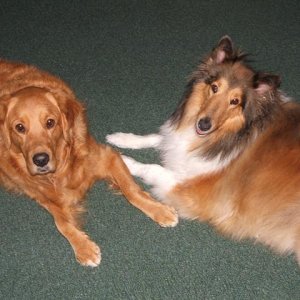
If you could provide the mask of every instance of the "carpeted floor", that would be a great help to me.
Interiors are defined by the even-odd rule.
[[[87,106],[91,132],[100,141],[104,142],[105,135],[117,131],[128,131],[146,133],[155,131],[172,112],[181,96],[186,79],[203,54],[210,50],[223,34],[229,34],[237,44],[254,55],[256,68],[281,73],[284,91],[299,100],[300,1],[296,0],[239,1],[235,0],[163,0],[147,1],[137,0],[75,1],[1,0],[0,5],[0,56],[36,65],[65,79]],[[261,245],[255,245],[248,241],[236,242],[220,236],[208,225],[195,222],[181,221],[177,227],[169,229],[161,228],[127,203],[123,197],[112,194],[104,183],[97,183],[88,195],[89,210],[86,227],[91,237],[102,246],[102,264],[96,269],[83,268],[75,261],[71,247],[55,228],[51,216],[32,201],[23,196],[11,195],[2,190],[0,195],[0,299],[8,299],[300,299],[300,270],[292,256],[279,257]],[[150,151],[123,151],[142,161],[158,161],[157,153]]]

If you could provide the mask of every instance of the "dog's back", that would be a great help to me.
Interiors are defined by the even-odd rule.
[[[218,181],[213,187],[211,199],[206,199],[213,204],[210,221],[224,232],[236,238],[252,238],[265,243],[281,253],[291,252],[295,251],[299,257],[300,251],[300,189],[299,185],[300,179],[300,105],[293,103],[285,103],[282,112],[276,116],[268,128],[256,138],[255,142],[244,148],[242,153],[226,168],[219,175]],[[201,203],[201,194],[193,195]],[[202,185],[201,179],[197,184]]]

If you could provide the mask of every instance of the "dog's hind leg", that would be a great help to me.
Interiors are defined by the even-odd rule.
[[[106,136],[106,138],[107,142],[121,148],[141,149],[144,148],[157,148],[161,142],[162,138],[162,136],[158,134],[140,135],[136,135],[131,133],[127,133],[117,132],[118,133],[111,134]]]

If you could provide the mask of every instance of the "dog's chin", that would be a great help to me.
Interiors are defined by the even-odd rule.
[[[29,171],[32,176],[41,175],[46,175],[50,173],[54,173],[55,172],[55,168],[52,168],[48,166],[44,166],[46,167],[37,167],[29,168]]]

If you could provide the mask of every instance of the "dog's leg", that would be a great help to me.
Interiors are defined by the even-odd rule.
[[[128,156],[122,155],[123,160],[129,169],[132,175],[139,177],[143,180],[146,184],[154,186],[164,186],[168,189],[176,184],[175,178],[172,172],[157,164],[144,164],[139,162]]]
[[[106,136],[106,138],[107,142],[121,148],[141,149],[144,148],[157,148],[161,142],[162,138],[162,136],[158,134],[152,134],[141,136],[143,135],[137,135],[130,133],[123,133],[119,132],[117,133],[111,134]]]
[[[145,164],[138,162],[132,158],[123,155],[122,157],[124,161],[129,169],[132,175],[136,176],[140,178],[147,184],[152,186],[152,190],[154,194],[162,200],[165,200],[165,197],[168,193],[177,183],[176,179],[173,172],[157,164]]]
[[[77,261],[84,266],[96,267],[100,264],[101,258],[101,254],[100,249],[96,243],[91,240],[86,233],[78,229],[72,224],[68,222],[63,218],[55,216],[54,218],[57,227],[61,234],[66,237],[66,238],[70,243],[74,251]]]
[[[141,189],[139,185],[135,182],[128,169],[126,165],[122,159],[119,153],[115,151],[106,145],[106,149],[101,152],[105,151],[105,156],[104,161],[100,162],[99,168],[103,171],[98,175],[105,177],[113,182],[113,184],[119,187],[121,191],[131,204],[139,209],[152,219],[163,227],[172,227],[177,225],[178,221],[178,217],[176,212],[173,208],[163,204],[156,201],[147,193]],[[103,163],[108,164],[103,168]]]
[[[77,213],[76,209],[69,207],[61,207],[57,205],[52,202],[48,201],[43,202],[39,201],[40,204],[51,213],[53,217],[58,230],[69,242],[73,249],[77,260],[81,265],[86,266],[95,267],[99,265],[101,260],[101,254],[100,249],[97,244],[90,240],[87,234],[79,229],[79,226],[77,220]]]

